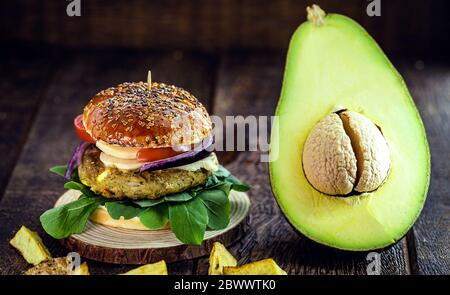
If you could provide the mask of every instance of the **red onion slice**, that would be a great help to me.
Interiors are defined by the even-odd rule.
[[[73,154],[67,166],[67,169],[65,174],[65,178],[69,180],[71,179],[71,176],[73,169],[81,163],[82,157],[86,149],[91,143],[83,141],[78,145]]]
[[[211,135],[202,141],[199,145],[192,150],[182,153],[172,157],[167,158],[146,163],[140,168],[140,172],[147,171],[152,171],[170,168],[189,164],[204,158],[208,156],[211,152],[206,150],[212,145],[213,139]]]

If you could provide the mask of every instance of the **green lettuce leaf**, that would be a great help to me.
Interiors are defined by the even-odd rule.
[[[140,220],[143,225],[151,229],[160,229],[164,227],[164,225],[166,225],[169,220],[168,205],[166,204],[161,204],[157,206],[154,206],[144,209],[139,215]]]
[[[146,207],[150,207],[155,206],[162,203],[169,202],[184,202],[189,200],[193,198],[194,197],[190,194],[186,192],[180,192],[182,193],[178,193],[162,197],[158,199],[148,199],[136,201],[133,201],[133,203],[145,208]]]
[[[165,200],[164,198],[161,198],[157,199],[146,199],[137,201],[133,201],[133,203],[138,205],[143,208],[156,206],[157,205],[165,202]]]
[[[40,216],[41,225],[48,234],[57,239],[65,238],[72,234],[77,234],[82,232],[85,230],[86,224],[90,216],[102,202],[102,199],[85,197],[65,205],[48,210]]]
[[[169,217],[171,229],[179,240],[185,244],[198,245],[202,243],[207,224],[208,224],[208,216],[206,207],[199,198],[195,198],[189,201],[181,203],[174,203],[169,206]]]
[[[55,166],[49,169],[52,172],[56,174],[64,177],[67,169],[67,165],[57,165],[59,166]]]
[[[184,202],[189,200],[193,198],[189,193],[185,192],[181,192],[176,194],[170,195],[164,197],[165,202]]]
[[[230,218],[230,204],[226,190],[218,189],[212,189],[201,192],[198,196],[206,207],[208,216],[208,228],[216,230],[226,228],[229,222]],[[228,192],[229,190],[229,184],[228,186]]]
[[[91,191],[90,188],[79,182],[73,181],[74,180],[67,182],[64,184],[64,188],[69,189],[77,190],[81,192],[84,195],[91,198],[99,197],[104,198],[100,196]]]
[[[143,210],[142,208],[136,207],[131,205],[124,202],[116,201],[112,201],[114,202],[107,202],[106,201],[105,206],[110,216],[114,219],[120,219],[120,217],[122,217],[127,220],[138,216]]]

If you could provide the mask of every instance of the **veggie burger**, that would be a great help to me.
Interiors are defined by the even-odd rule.
[[[80,196],[76,201],[45,211],[40,218],[41,224],[47,233],[58,239],[83,232],[89,219],[103,225],[139,230],[170,229],[182,243],[198,245],[202,243],[206,229],[224,229],[229,223],[230,206],[228,196],[231,190],[246,191],[250,188],[238,180],[219,164],[216,156],[211,150],[213,140],[211,119],[203,105],[189,92],[176,86],[159,83],[123,83],[100,92],[93,97],[84,109],[83,114],[76,117],[74,123],[76,132],[82,141],[75,151],[68,165],[52,167],[51,171],[67,178],[64,188],[80,191]]]

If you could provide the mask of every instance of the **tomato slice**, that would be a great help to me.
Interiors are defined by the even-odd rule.
[[[140,162],[150,162],[163,159],[172,157],[181,153],[183,152],[180,152],[176,151],[170,147],[166,147],[168,148],[144,148],[140,149],[137,153],[137,160]]]
[[[76,132],[79,138],[85,141],[95,144],[96,142],[96,140],[91,137],[87,132],[83,124],[83,115],[79,114],[74,120],[74,124]]]
[[[140,149],[137,153],[137,160],[140,162],[150,162],[163,159],[172,157],[183,152],[176,151],[170,147],[166,148],[144,148]],[[74,120],[74,124],[76,132],[79,138],[85,141],[95,144],[96,140],[89,135],[84,127],[83,122],[83,117],[80,113]]]

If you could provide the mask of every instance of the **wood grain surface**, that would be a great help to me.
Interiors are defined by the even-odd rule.
[[[450,268],[450,149],[450,64],[443,65],[432,61],[428,62],[418,61],[408,64],[402,63],[400,69],[404,74],[408,85],[423,119],[427,133],[431,154],[432,170],[428,197],[423,211],[408,239],[411,249],[414,273],[425,274],[450,274]]]
[[[18,57],[21,63],[28,59],[26,70],[12,65],[16,72],[11,71],[0,85],[2,93],[14,93],[12,102],[5,96],[0,97],[1,112],[17,127],[0,128],[0,138],[8,138],[18,127],[19,138],[2,144],[2,153],[12,149],[17,157],[4,164],[10,170],[0,174],[0,181],[7,182],[0,204],[0,251],[3,255],[0,261],[0,274],[18,274],[29,267],[18,253],[7,243],[23,223],[38,232],[54,256],[61,256],[67,253],[64,247],[44,233],[38,221],[39,215],[53,204],[64,190],[61,179],[47,172],[49,167],[67,162],[78,140],[72,129],[72,121],[86,103],[97,91],[123,81],[134,80],[145,80],[147,69],[151,67],[154,80],[177,84],[195,93],[212,113],[220,116],[233,115],[272,115],[279,95],[285,56],[276,53],[240,52],[217,55],[178,51],[68,50],[38,58],[27,52],[25,57]],[[432,156],[432,178],[428,199],[421,217],[407,237],[392,247],[380,251],[382,259],[382,273],[387,274],[450,274],[449,251],[449,164],[450,63],[444,61],[399,61],[399,69],[405,77],[426,125]],[[272,196],[266,164],[260,162],[261,152],[221,153],[221,161],[238,177],[252,185],[249,195],[252,201],[249,230],[244,238],[229,249],[242,263],[272,256],[289,274],[366,274],[366,253],[349,253],[323,247],[296,233],[285,220]],[[208,265],[206,257],[168,264],[170,274],[206,274]],[[128,270],[133,266],[108,264],[87,260],[92,274],[112,274]],[[19,100],[27,100],[25,109],[18,108]],[[17,52],[12,52],[7,60],[12,63]],[[25,82],[35,86],[21,87]],[[2,68],[8,63],[2,59]]]
[[[1,19],[4,26],[11,29],[3,31],[7,41],[36,42],[68,46],[80,48],[113,46],[139,48],[180,48],[188,50],[257,49],[268,50],[283,50],[287,48],[291,34],[306,18],[306,6],[316,3],[327,12],[347,15],[361,23],[389,53],[412,54],[421,54],[425,52],[443,55],[450,49],[450,43],[448,39],[448,23],[446,14],[449,9],[449,1],[443,0],[424,1],[420,0],[396,0],[382,1],[380,17],[368,17],[366,10],[369,0],[348,0],[344,1],[328,0],[309,1],[305,0],[195,0],[188,1],[178,0],[155,1],[139,0],[111,0],[81,1],[81,16],[69,17],[66,13],[67,1],[38,1],[17,0],[13,1],[3,1],[2,6],[5,16]]]
[[[19,155],[27,136],[37,108],[45,90],[48,85],[51,72],[55,65],[47,59],[42,50],[35,51],[31,56],[26,50],[4,52],[9,58],[3,58],[0,65],[1,73],[8,73],[0,78],[0,88],[2,95],[0,102],[0,155],[4,156],[0,163],[0,198],[2,196],[12,170]],[[41,71],[37,71],[38,67]]]

